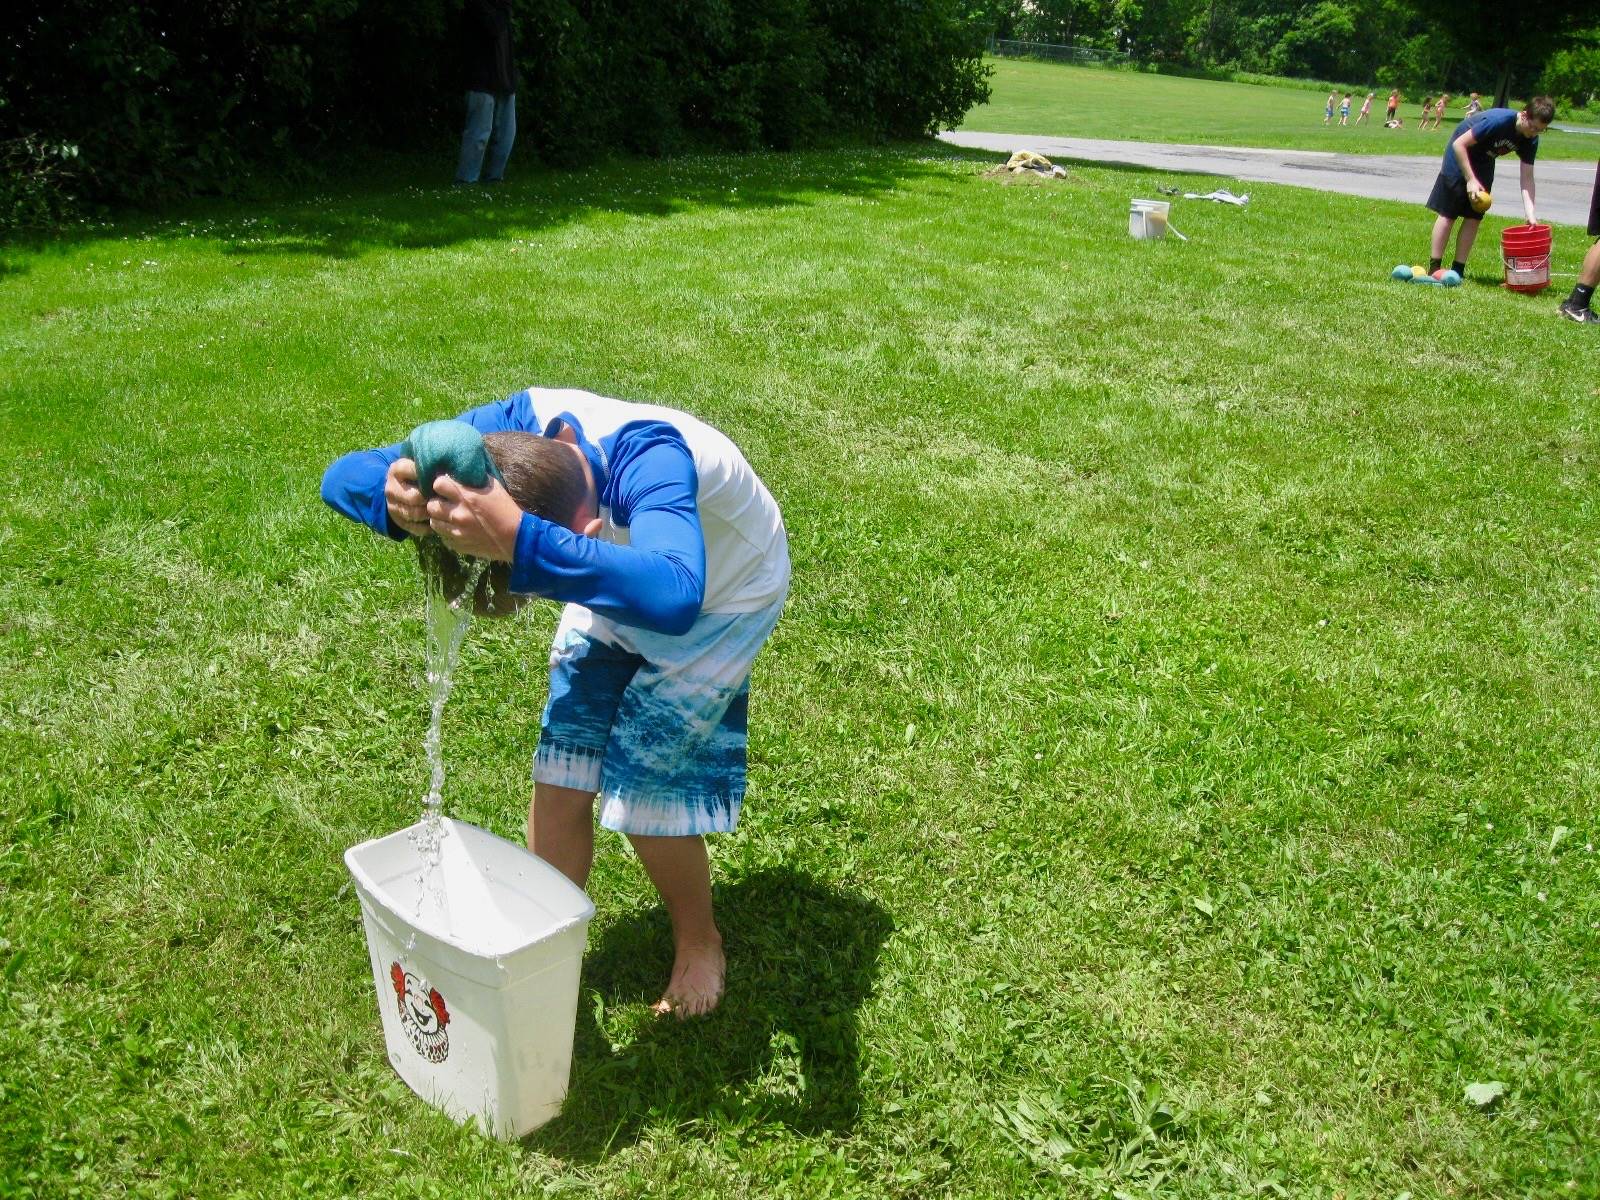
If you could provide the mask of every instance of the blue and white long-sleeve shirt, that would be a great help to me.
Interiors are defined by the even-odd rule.
[[[530,389],[470,410],[459,417],[485,433],[513,430],[553,436],[570,427],[594,474],[603,528],[597,538],[587,538],[529,513],[522,516],[510,576],[511,590],[582,605],[617,622],[670,634],[685,633],[701,613],[755,612],[784,597],[790,572],[785,529],[776,502],[730,438],[686,413],[658,406],[629,403],[576,390]],[[349,453],[329,466],[322,483],[322,498],[339,512],[395,539],[407,536],[390,523],[383,490],[389,466],[402,455],[402,442],[385,448]]]

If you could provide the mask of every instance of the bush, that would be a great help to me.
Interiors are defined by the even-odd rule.
[[[45,228],[59,224],[75,215],[76,169],[79,147],[70,144],[46,143],[32,135],[0,142],[0,235],[18,230]]]
[[[230,191],[251,168],[283,168],[317,155],[354,146],[436,147],[445,161],[462,109],[454,40],[461,0],[233,0],[220,6],[183,0],[78,0],[55,5],[9,6],[0,23],[6,53],[0,63],[0,140],[79,145],[83,167],[75,183],[95,199],[150,202],[175,194]],[[800,146],[846,135],[906,136],[954,123],[987,94],[981,32],[957,0],[545,0],[514,0],[520,69],[519,141],[551,161],[569,161],[612,148],[659,154],[697,143],[736,148]]]
[[[1353,77],[1361,73],[1356,50],[1356,30],[1353,13],[1343,5],[1324,0],[1301,12],[1273,49],[1269,62],[1274,73],[1302,77]]]
[[[1583,109],[1595,107],[1600,98],[1600,46],[1575,46],[1556,52],[1547,63],[1537,90],[1554,98],[1564,107]]]

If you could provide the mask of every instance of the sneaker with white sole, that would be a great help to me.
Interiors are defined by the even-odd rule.
[[[1596,313],[1589,306],[1579,307],[1568,301],[1562,303],[1558,309],[1559,315],[1574,322],[1582,324],[1600,324],[1600,313]]]

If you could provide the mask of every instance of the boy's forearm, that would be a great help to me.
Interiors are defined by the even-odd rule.
[[[534,593],[553,600],[581,604],[617,622],[671,635],[686,633],[698,617],[704,600],[705,576],[704,544],[696,521],[691,531],[686,525],[675,534],[657,538],[648,530],[635,530],[635,545],[620,546],[583,536],[527,513],[519,529],[510,579],[511,592]]]
[[[320,489],[323,501],[343,515],[395,540],[404,540],[407,534],[390,520],[384,489],[388,468],[401,456],[402,444],[349,453],[336,460],[325,472]]]
[[[617,622],[671,635],[686,633],[698,617],[704,601],[707,573],[705,536],[698,509],[698,479],[692,454],[676,430],[644,423],[614,446],[610,513],[627,526],[626,544],[595,540],[528,515],[522,518],[510,582],[511,591],[531,591],[552,599],[582,604]]]

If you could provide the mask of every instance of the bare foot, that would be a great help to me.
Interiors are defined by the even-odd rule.
[[[680,1019],[708,1014],[717,1006],[724,992],[725,972],[725,958],[720,940],[716,942],[681,946],[677,948],[672,975],[664,995],[654,1007],[655,1012],[662,1015],[673,1013]]]

